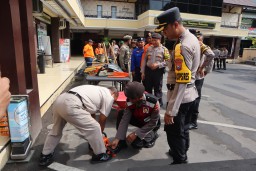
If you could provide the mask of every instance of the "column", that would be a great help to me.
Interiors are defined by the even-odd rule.
[[[54,18],[51,18],[51,37],[52,41],[51,39],[52,45],[52,53],[53,61],[56,62],[60,62],[60,58],[59,45],[60,33],[59,28],[59,24],[60,18],[56,17],[52,17]]]

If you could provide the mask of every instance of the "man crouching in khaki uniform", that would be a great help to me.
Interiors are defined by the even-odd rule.
[[[62,136],[62,131],[67,122],[77,128],[88,141],[92,148],[94,153],[92,157],[92,162],[102,162],[110,160],[112,158],[106,152],[106,148],[103,141],[102,134],[103,129],[104,131],[106,119],[110,113],[113,102],[118,98],[118,93],[117,89],[113,87],[109,88],[102,87],[98,86],[88,85],[83,85],[74,88],[67,92],[60,95],[56,100],[53,105],[53,128],[49,133],[46,139],[42,153],[40,157],[39,165],[45,166],[49,164],[53,161],[53,156],[54,150],[60,140]],[[100,112],[99,119],[98,123],[94,118],[96,112]]]

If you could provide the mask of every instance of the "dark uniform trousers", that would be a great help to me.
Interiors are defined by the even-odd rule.
[[[147,138],[147,142],[151,141],[152,140],[157,138],[155,137],[157,132],[161,125],[160,117],[156,126],[145,138],[146,140]],[[124,110],[120,110],[118,113],[116,125],[116,129],[118,129],[119,125],[124,114]],[[140,128],[144,126],[145,125],[141,125],[132,115],[130,122],[130,124],[136,127]],[[141,139],[137,137],[137,139],[131,144],[135,147],[142,147],[143,143],[143,139],[142,141]]]
[[[196,125],[197,125],[197,121],[199,112],[199,106],[201,98],[201,94],[202,88],[204,81],[204,77],[203,79],[197,80],[195,81],[195,85],[198,92],[198,97],[196,98],[194,103],[192,107],[191,122],[192,123]]]
[[[217,69],[221,68],[219,66],[219,60],[221,59],[217,58],[214,58],[214,62],[213,69],[214,71],[217,64]]]
[[[222,63],[223,65],[223,69],[226,70],[226,58],[220,58],[220,68],[222,68]]]
[[[140,67],[135,67],[135,73],[133,77],[133,81],[141,82],[141,76]]]
[[[146,66],[145,69],[145,78],[143,83],[145,88],[145,91],[151,94],[152,94],[152,89],[154,89],[154,95],[159,98],[159,103],[162,104],[162,88],[163,76],[165,69],[166,68],[157,69],[153,70]]]
[[[164,126],[164,131],[166,132],[167,136],[167,141],[172,152],[173,160],[173,161],[177,162],[181,162],[187,160],[187,154],[186,154],[189,148],[190,139],[189,138],[189,126],[191,115],[191,108],[194,102],[193,100],[193,102],[185,103],[180,106],[178,114],[174,118],[174,124]]]

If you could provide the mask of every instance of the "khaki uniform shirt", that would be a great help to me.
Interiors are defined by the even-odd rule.
[[[150,69],[152,64],[156,63],[158,64],[158,68],[162,68],[167,66],[167,62],[166,61],[170,59],[170,55],[168,49],[162,45],[155,47],[153,45],[149,47],[148,48],[145,57],[142,62],[141,71],[141,73],[143,73],[145,72],[145,68],[146,64]]]
[[[121,69],[126,70],[125,65],[126,64],[130,63],[129,62],[131,53],[130,52],[129,45],[128,47],[125,43],[120,49],[119,60]]]
[[[213,58],[214,60],[215,55],[211,49],[209,48],[203,52],[201,52],[201,55],[199,67],[205,66],[204,67],[204,71],[208,73],[210,73],[212,70],[213,64],[214,62]],[[201,76],[198,72],[196,75],[196,80],[199,80],[204,78],[204,76]]]
[[[166,112],[166,114],[173,116],[176,116],[182,103],[186,103],[194,101],[198,96],[198,94],[195,86],[187,88],[187,84],[184,84],[176,83],[175,80],[175,69],[173,66],[174,53],[172,53],[171,61],[170,59],[169,62],[168,66],[170,67],[168,73],[168,77],[167,83],[174,83],[175,81],[175,84],[174,90],[169,94],[171,94],[168,100],[168,104]],[[185,62],[187,66],[191,71],[191,76],[192,74],[191,82],[188,84],[192,84],[195,82],[195,78],[196,72],[199,66],[200,58],[200,47],[199,42],[196,37],[187,30],[181,35],[181,36],[179,40],[181,43],[181,50],[183,57],[184,55]]]
[[[99,111],[99,112],[107,117],[108,117],[109,114],[111,110],[114,100],[114,99],[111,94],[109,89],[105,87],[90,85],[84,85],[76,87],[75,87],[70,90],[71,91],[76,92],[82,97],[82,101],[87,110],[90,114],[94,114]]]

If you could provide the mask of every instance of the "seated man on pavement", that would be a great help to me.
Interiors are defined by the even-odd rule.
[[[62,132],[67,122],[71,124],[81,132],[85,139],[87,139],[94,153],[92,157],[92,163],[103,162],[110,160],[111,156],[107,154],[106,148],[102,136],[102,132],[104,131],[106,120],[111,110],[113,103],[118,97],[119,94],[116,88],[112,87],[109,88],[91,85],[84,85],[75,87],[59,96],[54,103],[52,108],[53,114],[53,127],[47,136],[40,158],[39,166],[46,166],[50,164],[53,160],[54,149],[58,144],[62,136]],[[95,119],[95,113],[100,112],[99,119],[98,123]]]
[[[111,148],[117,153],[123,148],[127,147],[126,141],[132,145],[132,147],[139,149],[144,147],[145,148],[150,148],[154,146],[155,142],[158,137],[157,131],[160,127],[160,108],[158,98],[148,93],[145,93],[145,88],[141,83],[134,81],[136,82],[131,82],[126,85],[124,92],[127,98],[127,105],[126,109],[119,112],[117,119],[117,132],[114,140],[111,144]],[[126,135],[129,123],[134,126],[139,127],[135,131],[131,133],[126,137]]]

